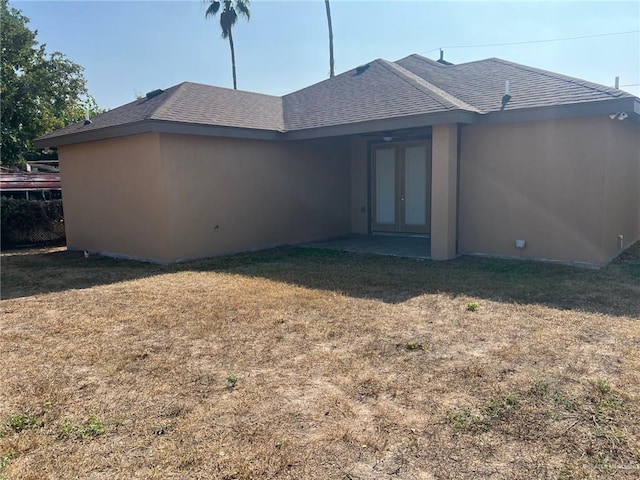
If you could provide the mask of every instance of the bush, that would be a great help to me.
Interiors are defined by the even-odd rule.
[[[28,244],[60,241],[65,239],[62,200],[52,200],[44,201],[6,198],[2,197],[0,206],[1,216],[1,235],[2,249]]]

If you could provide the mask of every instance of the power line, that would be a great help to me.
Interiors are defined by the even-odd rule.
[[[542,43],[565,41],[600,37],[640,33],[640,30],[634,30],[632,31],[618,32],[599,34],[580,36],[540,40],[534,40],[517,42],[499,43],[487,44],[465,45],[444,46],[423,52],[424,54],[433,52],[442,49],[475,48],[498,46],[521,45],[525,44]]]
[[[640,86],[640,83],[634,83],[636,84],[632,84],[620,85],[620,87],[627,87],[636,86]]]

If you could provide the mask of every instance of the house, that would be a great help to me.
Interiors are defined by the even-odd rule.
[[[146,97],[37,139],[37,148],[57,147],[60,161],[68,248],[122,257],[169,262],[356,234],[386,233],[430,236],[432,259],[445,260],[467,253],[602,265],[640,238],[640,99],[620,90],[495,58],[448,66],[415,54],[394,62],[379,59],[282,97],[188,83],[148,93]]]

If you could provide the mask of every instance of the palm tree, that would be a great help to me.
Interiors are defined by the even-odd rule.
[[[330,5],[329,0],[325,0],[325,4],[328,24],[329,36],[329,49],[330,59],[329,57],[330,65],[330,78],[334,76],[334,63],[333,40],[333,36],[331,16]]]
[[[222,38],[229,40],[232,64],[233,88],[237,89],[235,57],[235,53],[232,32],[232,28],[236,23],[239,15],[245,17],[248,21],[250,18],[250,13],[249,8],[250,0],[205,0],[205,3],[208,3],[208,7],[205,13],[205,18],[215,17],[222,6],[223,8],[220,14],[220,24],[222,32]]]

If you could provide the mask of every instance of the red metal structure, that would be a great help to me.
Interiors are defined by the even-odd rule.
[[[30,198],[30,193],[35,193],[37,197],[50,197],[59,198],[61,189],[60,173],[22,173],[0,173],[0,192],[3,196],[20,197]]]

